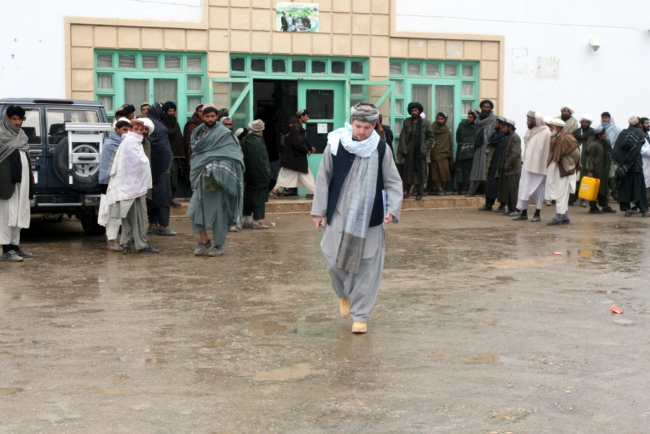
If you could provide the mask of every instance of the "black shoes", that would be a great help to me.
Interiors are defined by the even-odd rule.
[[[492,211],[493,207],[490,205],[484,205],[483,207],[479,208],[479,211]]]

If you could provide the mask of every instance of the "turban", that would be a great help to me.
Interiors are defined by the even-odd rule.
[[[149,134],[153,133],[154,129],[154,122],[147,118],[140,118],[140,119],[148,129],[149,130]]]
[[[481,102],[479,106],[480,107],[481,107],[486,103],[490,104],[490,105],[492,109],[494,108],[494,104],[491,100],[487,100],[488,99],[481,101]]]
[[[242,132],[243,134],[244,128],[238,128],[235,132],[235,136],[238,137],[239,137]]]
[[[145,125],[143,119],[138,118],[130,120],[130,123],[131,125],[139,123],[140,124]],[[121,122],[124,119],[120,119]]]
[[[639,118],[635,116],[632,116],[628,121],[629,125],[635,126],[636,125],[639,123]]]
[[[504,122],[507,124],[513,127],[515,127],[515,121],[510,119],[508,119]]]
[[[479,112],[477,110],[473,109],[471,109],[468,113],[468,114],[472,114],[475,118],[478,118],[479,116]]]
[[[594,134],[597,135],[601,134],[606,131],[605,130],[603,126],[601,124],[594,129]]]
[[[501,116],[497,116],[497,121],[498,119],[501,123],[505,123],[506,122],[506,118],[505,118]]]
[[[593,122],[593,117],[591,115],[587,114],[583,114],[579,119],[580,121],[585,120],[590,121],[588,122]]]
[[[358,121],[374,123],[379,119],[380,114],[378,109],[374,105],[367,103],[363,103],[361,102],[350,108],[350,121],[358,120]]]
[[[443,112],[439,112],[436,116],[437,117],[444,117],[445,119],[449,119],[448,118],[447,114]]]
[[[296,117],[299,118],[305,114],[308,113],[307,110],[303,109],[301,109],[296,112]]]
[[[568,104],[566,104],[561,107],[561,110],[566,109],[568,109],[572,115],[574,113],[574,109],[573,109],[572,105]]]
[[[264,130],[265,126],[264,122],[260,119],[251,122],[249,122],[248,126],[249,130],[255,132],[259,132]]]
[[[535,120],[536,116],[536,112],[532,110],[527,113],[527,117],[533,119],[531,120]]]
[[[407,110],[409,114],[411,113],[412,109],[417,108],[422,113],[424,110],[423,106],[418,102],[412,102],[410,103],[409,104]]]
[[[550,119],[550,124],[554,126],[562,127],[563,128],[565,127],[565,123],[564,121],[560,119],[555,118],[551,120]]]
[[[548,125],[552,125],[553,123],[553,118],[550,116],[548,116],[543,118],[544,123]]]

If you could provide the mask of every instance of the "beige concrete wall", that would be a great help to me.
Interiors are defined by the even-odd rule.
[[[196,28],[196,24],[188,25],[186,29],[155,26],[143,21],[141,25],[131,22],[126,26],[91,23],[86,19],[77,23],[73,18],[69,19],[69,64],[70,68],[69,93],[73,98],[91,98],[93,90],[93,53],[95,48],[189,51],[207,52],[208,77],[228,77],[230,53],[289,54],[323,56],[349,56],[369,58],[369,76],[371,80],[387,80],[389,75],[389,58],[480,61],[480,99],[489,98],[498,106],[502,97],[502,80],[503,42],[501,38],[470,36],[462,40],[456,35],[414,34],[401,35],[394,32],[391,16],[394,6],[390,0],[320,0],[320,33],[284,33],[275,30],[275,0],[206,0],[207,18],[204,24],[205,30]]]

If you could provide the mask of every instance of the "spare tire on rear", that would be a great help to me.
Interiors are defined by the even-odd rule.
[[[59,142],[54,151],[53,165],[57,176],[63,184],[79,190],[86,190],[91,189],[98,185],[99,169],[99,164],[94,162],[86,164],[82,163],[74,163],[72,172],[73,184],[69,184],[69,176],[70,172],[68,166],[68,138],[66,137]],[[97,145],[93,143],[77,143],[73,151],[77,153],[98,153]]]

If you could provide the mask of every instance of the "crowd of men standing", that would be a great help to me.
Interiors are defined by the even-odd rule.
[[[646,117],[630,117],[628,129],[622,130],[616,126],[610,112],[601,113],[601,125],[592,128],[593,119],[588,113],[575,120],[573,106],[567,104],[561,107],[560,115],[553,118],[534,111],[527,112],[526,132],[523,141],[517,132],[516,121],[495,115],[492,101],[485,100],[480,103],[480,110],[470,110],[466,119],[460,122],[456,131],[457,150],[454,160],[446,113],[437,113],[435,123],[429,124],[424,116],[422,104],[415,102],[408,105],[409,117],[404,122],[396,157],[403,181],[404,199],[414,196],[419,201],[426,192],[433,195],[460,194],[473,197],[481,190],[485,195],[485,203],[479,211],[493,211],[510,217],[514,220],[528,220],[528,208],[531,200],[536,208],[531,222],[541,221],[541,210],[544,205],[556,205],[556,214],[546,225],[570,224],[568,208],[578,202],[578,195],[583,177],[598,179],[600,184],[596,200],[589,202],[589,214],[617,213],[609,204],[610,197],[619,202],[621,210],[627,218],[640,211],[640,216],[649,217],[648,202],[650,195],[650,141],[648,134],[650,123]],[[587,202],[582,198],[580,205],[586,208]]]

